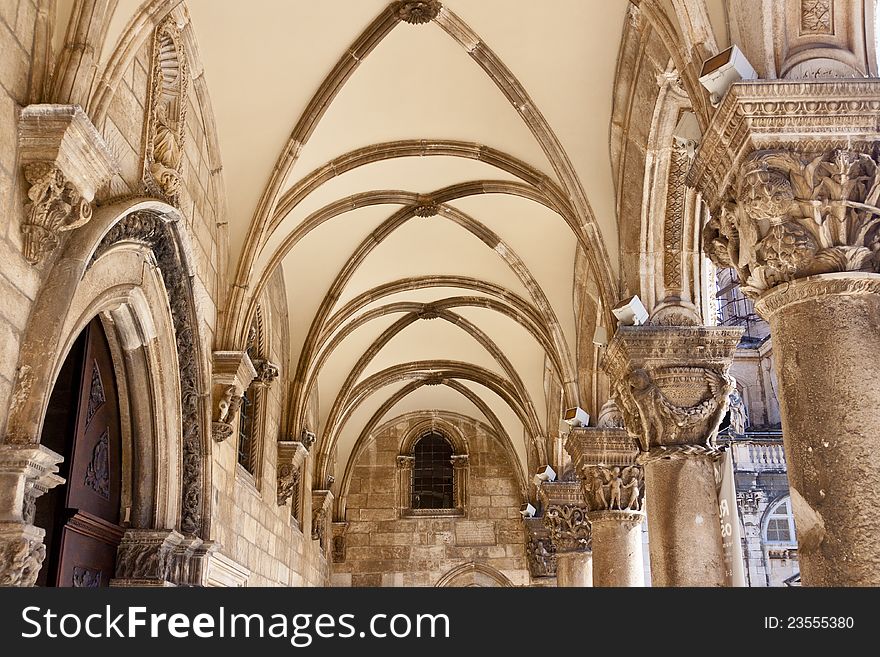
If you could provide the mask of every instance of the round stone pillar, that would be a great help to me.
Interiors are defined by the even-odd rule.
[[[642,524],[644,520],[644,514],[640,512],[622,511],[605,511],[590,514],[593,544],[593,587],[644,587],[644,572],[642,538]]]
[[[592,562],[590,525],[583,499],[580,482],[574,481],[543,482],[539,488],[538,494],[544,508],[543,523],[555,548],[556,554],[556,565],[557,587],[592,587]]]
[[[639,452],[637,444],[623,428],[623,417],[613,401],[609,400],[600,411],[597,428],[585,427],[574,428],[569,432],[565,448],[570,455],[581,484],[591,526],[593,586],[632,587],[644,587],[644,571],[641,529],[645,516],[642,510],[644,495],[643,468],[635,463]]]
[[[649,499],[648,525],[652,582],[654,586],[726,586],[722,537],[719,522],[719,509],[715,473],[715,460],[711,455],[695,454],[669,459],[653,460],[645,465],[645,475]]]
[[[777,375],[791,498],[799,546],[798,557],[803,582],[808,585],[825,586],[880,585],[880,391],[880,275],[848,272],[809,277],[778,286],[760,298],[755,307],[770,322],[773,339],[773,355]]]
[[[557,587],[593,587],[593,559],[591,551],[574,551],[557,553]]]
[[[603,365],[611,380],[613,396],[622,413],[627,431],[637,440],[641,451],[636,462],[643,466],[648,507],[648,525],[653,586],[723,586],[727,584],[714,463],[721,453],[714,445],[715,436],[729,405],[729,396],[735,385],[728,371],[743,329],[700,326],[697,315],[685,305],[669,303],[656,308],[647,326],[620,326],[607,348]],[[612,476],[623,480],[623,469],[619,468]]]

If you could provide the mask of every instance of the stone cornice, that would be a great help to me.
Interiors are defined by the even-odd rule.
[[[776,80],[733,84],[716,112],[700,146],[697,157],[687,177],[687,184],[700,190],[713,212],[720,206],[733,183],[743,160],[756,150],[781,148],[808,151],[824,151],[837,148],[854,148],[858,143],[868,144],[880,140],[880,81],[873,79],[840,79],[842,80],[805,82]]]

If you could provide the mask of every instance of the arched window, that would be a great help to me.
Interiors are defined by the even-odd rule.
[[[439,430],[432,424],[413,427],[401,445],[401,452],[397,458],[398,478],[398,506],[401,517],[466,516],[469,465],[466,443],[452,428],[451,432]]]
[[[453,448],[443,435],[437,432],[430,432],[417,441],[413,449],[412,499],[411,509],[454,509],[454,489]]]
[[[790,497],[786,496],[772,505],[766,515],[764,534],[765,541],[769,543],[795,543],[796,539],[794,520],[791,511],[791,504]]]

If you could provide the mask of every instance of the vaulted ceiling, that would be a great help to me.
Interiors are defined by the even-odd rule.
[[[317,434],[325,456],[338,449],[338,472],[324,459],[321,474],[340,477],[357,440],[368,428],[407,411],[449,410],[486,421],[508,436],[525,469],[529,454],[541,458],[541,438],[559,430],[548,414],[548,390],[562,390],[565,405],[577,403],[576,253],[584,251],[588,273],[606,302],[616,301],[617,231],[609,142],[615,68],[629,0],[454,0],[396,3],[379,0],[308,1],[304,0],[186,0],[215,114],[228,197],[231,303],[245,318],[257,292],[280,266],[283,272],[289,306],[293,425],[304,422],[309,391],[318,392]],[[120,0],[108,26],[104,60],[132,14],[146,2]],[[718,15],[722,0],[712,0],[710,10]],[[61,1],[60,23],[70,3]]]

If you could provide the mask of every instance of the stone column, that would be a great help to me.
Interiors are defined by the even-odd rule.
[[[727,373],[743,329],[699,326],[697,315],[685,305],[660,305],[647,326],[620,326],[607,348],[603,365],[612,383],[612,395],[622,412],[627,430],[638,442],[641,450],[638,460],[645,468],[645,481],[650,509],[648,520],[652,581],[655,586],[724,586],[726,582],[714,464],[721,453],[714,443],[718,427],[726,412],[734,381]]]
[[[36,498],[65,481],[56,474],[62,457],[42,445],[6,443],[0,446],[0,586],[34,586],[46,552],[43,542],[44,530],[33,525],[35,512]]]
[[[635,463],[639,451],[636,443],[623,428],[622,416],[613,401],[608,401],[600,413],[597,428],[572,428],[565,445],[580,479],[592,529],[593,586],[644,587],[644,571],[641,529],[645,516],[643,509],[644,489],[643,468]]]
[[[880,344],[880,193],[877,113],[880,108],[880,82],[873,80],[842,80],[804,84],[776,82],[734,86],[714,117],[691,175],[691,184],[702,191],[713,213],[704,231],[704,251],[719,266],[736,268],[744,293],[754,300],[757,311],[770,323],[793,511],[797,530],[802,582],[806,585],[880,585],[880,397],[880,366],[875,355]]]
[[[592,557],[590,539],[590,526],[582,496],[580,484],[576,482],[543,482],[539,489],[539,494],[544,510],[543,521],[556,552],[556,563],[557,587],[592,587]]]

